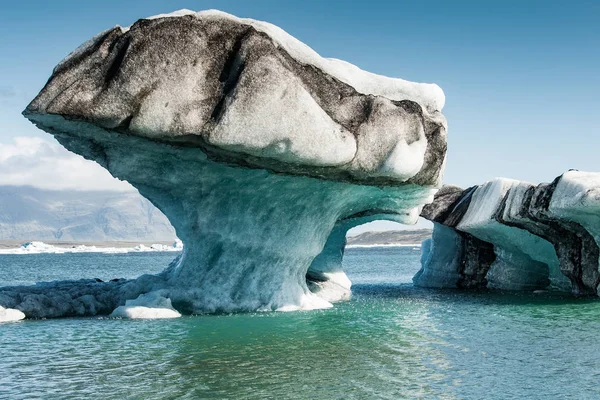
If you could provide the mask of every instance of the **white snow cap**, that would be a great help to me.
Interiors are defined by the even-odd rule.
[[[552,197],[551,204],[551,208],[560,209],[571,208],[582,209],[586,208],[595,213],[600,212],[600,173],[587,172],[572,170],[563,174]]]
[[[275,25],[262,21],[246,18],[239,18],[233,15],[217,10],[208,10],[197,12],[186,9],[182,9],[171,13],[152,16],[145,19],[153,19],[193,15],[199,18],[227,19],[250,25],[259,31],[267,34],[280,46],[284,49],[294,58],[300,62],[315,66],[328,74],[353,87],[359,92],[363,94],[379,95],[396,101],[407,100],[412,100],[422,105],[430,112],[443,110],[445,102],[445,96],[443,90],[436,84],[410,82],[399,78],[390,78],[365,71],[350,63],[334,58],[323,58],[311,48]],[[123,28],[124,32],[130,28]]]

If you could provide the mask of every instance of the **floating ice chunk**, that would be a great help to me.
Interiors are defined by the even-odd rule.
[[[24,253],[59,253],[63,252],[63,249],[45,243],[40,241],[33,241],[31,242],[27,242],[20,246],[19,250],[20,250]]]
[[[166,308],[158,308],[139,306],[120,306],[111,313],[109,317],[117,317],[133,319],[162,319],[177,318],[181,316],[181,314],[174,310]]]
[[[133,248],[133,251],[140,252],[152,252],[156,251],[161,252],[176,251],[181,250],[177,248],[175,244],[170,246],[169,245],[157,244],[153,244],[149,246],[148,246],[141,244]]]
[[[310,290],[317,295],[328,302],[335,302],[349,299],[352,285],[351,281],[343,271],[329,272],[322,272],[318,274],[312,270],[311,272],[307,273],[307,284]]]
[[[25,318],[26,317],[24,313],[19,310],[15,309],[5,308],[1,306],[0,307],[0,323],[3,322],[8,322],[21,320]]]
[[[301,299],[300,304],[292,304],[284,305],[279,307],[274,311],[286,312],[304,310],[304,311],[322,309],[332,308],[333,306],[330,302],[317,295],[312,293],[304,294]]]
[[[110,315],[110,317],[117,317],[133,319],[154,319],[177,318],[181,316],[181,314],[173,308],[172,304],[170,299],[162,296],[161,292],[152,292],[144,294],[133,300],[127,300],[125,305],[117,307]]]

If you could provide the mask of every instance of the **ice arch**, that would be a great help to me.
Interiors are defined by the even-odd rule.
[[[190,313],[227,311],[308,309],[331,306],[330,302],[312,292],[307,286],[306,275],[316,276],[321,261],[313,262],[343,221],[384,212],[399,215],[413,212],[432,199],[442,180],[446,148],[446,121],[441,112],[445,96],[437,85],[415,83],[371,74],[342,61],[322,58],[311,49],[275,26],[214,11],[195,13],[186,10],[139,21],[129,28],[114,27],[96,36],[59,63],[45,87],[23,113],[40,128],[52,134],[64,147],[102,165],[114,176],[130,182],[168,217],[184,244],[184,253],[161,274],[120,282],[61,282],[27,288],[0,288],[0,305],[21,310],[30,317],[102,314],[137,298],[136,306],[151,298],[153,304],[171,304],[177,311]]]
[[[312,261],[306,275],[307,284],[311,291],[327,301],[334,302],[349,298],[351,291],[351,282],[343,270],[342,263],[347,240],[346,235],[350,229],[373,221],[382,220],[392,221],[407,224],[414,224],[418,218],[419,209],[415,208],[404,212],[396,212],[379,210],[353,215],[336,222],[322,250]]]

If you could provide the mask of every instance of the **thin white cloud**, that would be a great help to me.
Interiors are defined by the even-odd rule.
[[[21,136],[12,138],[12,143],[6,144],[0,143],[0,185],[28,185],[46,189],[109,190],[126,191],[134,189],[128,183],[114,178],[103,168],[95,162],[89,161],[80,156],[69,152],[53,139],[34,137]]]

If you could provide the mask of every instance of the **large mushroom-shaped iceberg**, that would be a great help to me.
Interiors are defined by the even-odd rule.
[[[45,87],[23,112],[38,127],[50,133],[68,149],[102,165],[116,177],[128,181],[167,215],[184,244],[184,253],[161,274],[128,281],[94,283],[85,281],[0,290],[0,304],[23,310],[27,316],[55,316],[105,313],[147,293],[158,293],[181,313],[232,311],[306,309],[331,306],[323,282],[332,276],[345,287],[343,273],[334,274],[317,260],[334,228],[348,221],[383,214],[413,223],[421,206],[430,201],[441,182],[446,150],[446,121],[441,112],[445,96],[437,85],[416,83],[371,74],[340,60],[320,58],[314,51],[276,26],[215,11],[194,12],[186,11],[139,20],[129,28],[116,27],[101,33],[73,52],[57,66]],[[321,296],[310,291],[307,279],[320,290]]]

